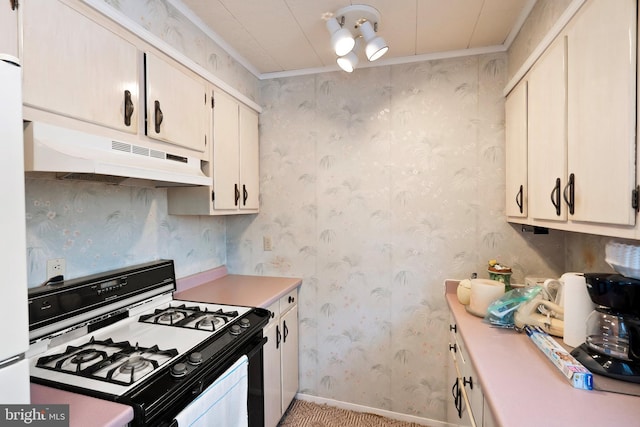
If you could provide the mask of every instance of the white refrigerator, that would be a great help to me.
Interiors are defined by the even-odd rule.
[[[24,168],[21,84],[21,70],[17,62],[0,53],[0,199],[2,203],[0,210],[0,398],[0,404],[30,404],[29,364],[24,355],[29,346],[28,337],[28,326],[25,207]]]

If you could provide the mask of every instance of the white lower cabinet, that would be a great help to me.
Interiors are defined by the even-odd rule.
[[[298,324],[297,287],[267,308],[272,312],[272,317],[263,331],[268,340],[264,348],[264,392],[265,414],[265,427],[275,427],[290,404],[298,390]]]
[[[485,400],[481,385],[472,364],[464,343],[459,333],[454,318],[450,315],[450,332],[449,347],[451,358],[448,374],[451,384],[451,388],[447,402],[447,422],[460,426],[483,427],[493,427],[497,426]]]

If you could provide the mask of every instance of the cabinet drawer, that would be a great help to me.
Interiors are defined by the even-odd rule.
[[[268,307],[267,308],[271,313],[271,314],[268,325],[274,322],[278,322],[280,317],[280,302],[276,301]]]
[[[298,289],[296,288],[284,296],[280,298],[279,303],[280,301],[280,310],[281,314],[284,314],[296,304],[297,304],[297,297]]]

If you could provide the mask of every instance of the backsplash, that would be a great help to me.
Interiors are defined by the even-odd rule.
[[[89,182],[60,181],[41,179],[26,179],[26,209],[28,280],[29,287],[38,286],[46,280],[46,261],[52,258],[66,258],[66,278],[73,278],[162,258],[174,259],[177,278],[226,264],[225,222],[223,217],[193,217],[167,215],[166,190],[146,187],[115,186]]]

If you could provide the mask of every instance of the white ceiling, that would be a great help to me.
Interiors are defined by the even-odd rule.
[[[263,78],[318,72],[324,69],[338,69],[329,42],[329,35],[322,17],[348,5],[364,3],[345,0],[172,0],[172,2],[233,56],[257,76]],[[506,50],[537,0],[366,0],[366,4],[375,7],[381,15],[377,33],[387,41],[390,50],[382,59],[370,64],[360,55],[360,66],[409,62],[439,57]]]

